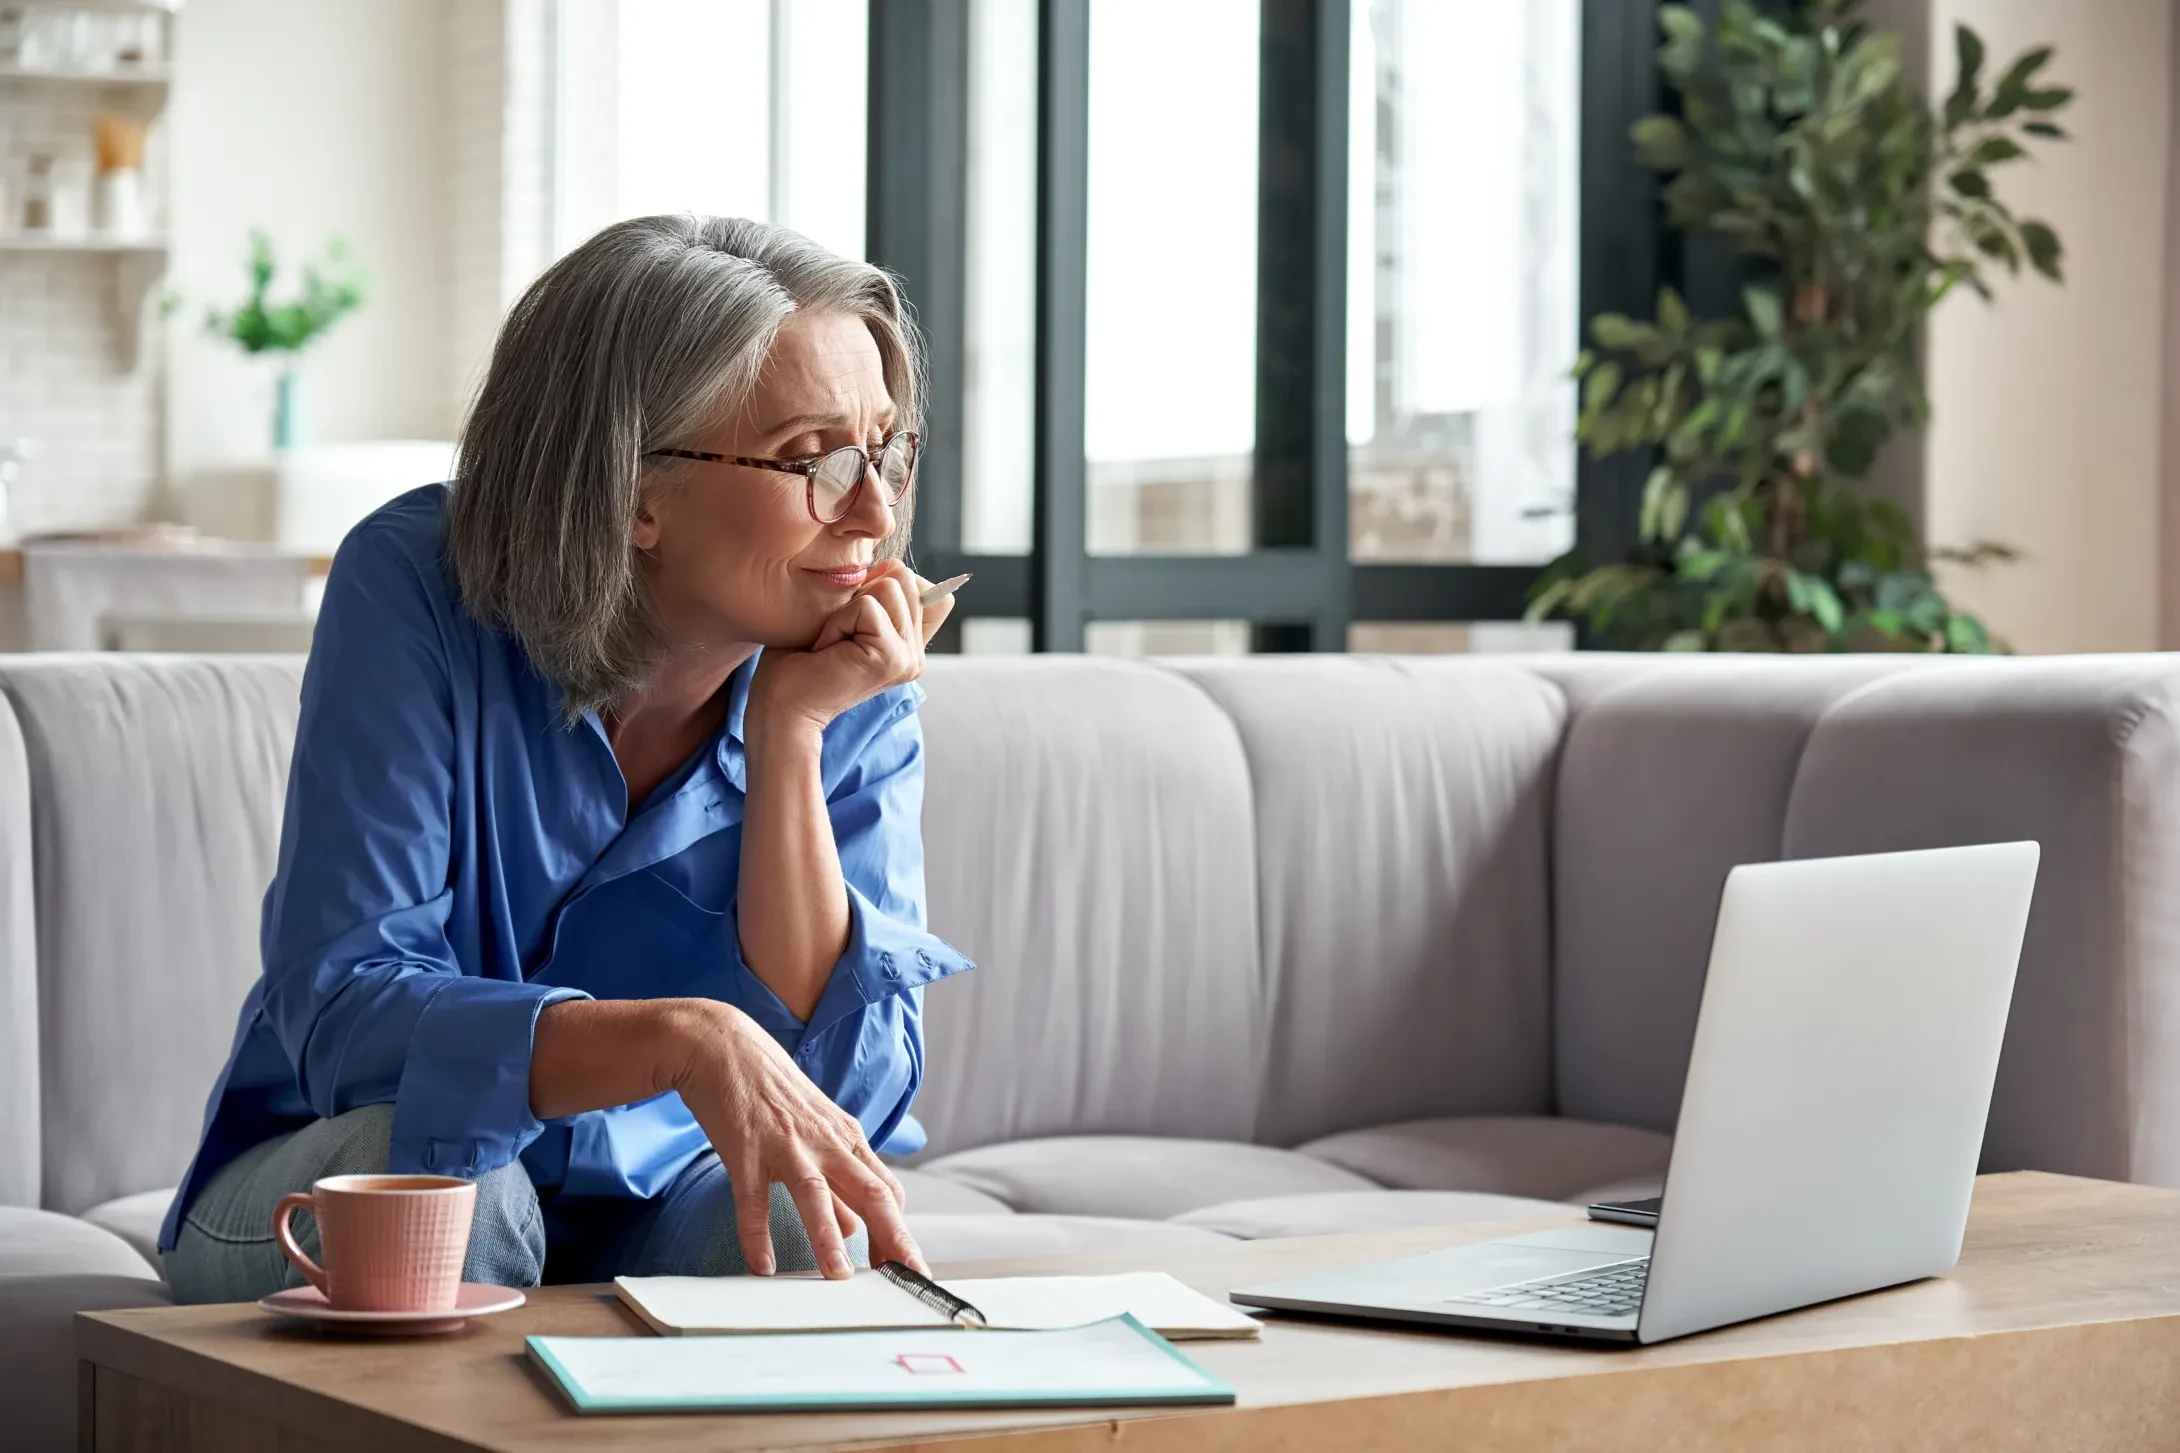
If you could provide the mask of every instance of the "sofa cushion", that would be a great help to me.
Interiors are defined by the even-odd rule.
[[[0,1275],[0,1413],[11,1453],[66,1453],[79,1447],[77,1432],[79,1377],[74,1342],[74,1318],[77,1312],[169,1305],[172,1301],[164,1285],[142,1272],[118,1274]],[[5,1259],[14,1226],[0,1222],[0,1259]]]
[[[1814,661],[1747,658],[1653,663],[1589,698],[1568,725],[1558,773],[1553,834],[1555,1108],[1562,1114],[1670,1131],[1677,1117],[1722,885],[1733,865],[1780,858],[1789,802],[1805,747],[1820,720],[1842,701],[1916,665],[1918,658],[1894,655]]]
[[[919,1162],[919,1170],[966,1184],[1022,1212],[1164,1220],[1201,1207],[1239,1199],[1319,1191],[1375,1188],[1369,1180],[1323,1160],[1285,1150],[1236,1142],[1125,1136],[1079,1136],[1009,1142]]]
[[[71,1216],[29,1208],[0,1207],[0,1276],[129,1276],[157,1278],[154,1266],[115,1233]]]
[[[1799,858],[2017,840],[2036,840],[2042,854],[1982,1150],[1984,1171],[2032,1168],[2083,1176],[2180,1186],[2180,1052],[2180,891],[2180,673],[2171,654],[2024,660],[1962,660],[1952,668],[1895,675],[1833,708],[1810,736],[1786,815],[1782,855]]]
[[[905,1190],[910,1214],[928,1213],[949,1214],[1011,1214],[1011,1208],[997,1199],[962,1182],[908,1167],[889,1166]]]
[[[927,759],[923,825],[930,927],[980,965],[926,996],[926,1073],[916,1107],[933,1153],[1031,1136],[1073,1133],[1160,1133],[1249,1139],[1255,1120],[1265,1012],[1256,920],[1257,881],[1248,767],[1232,722],[1186,680],[1137,662],[1076,657],[988,658],[932,657],[922,718]]]
[[[910,1212],[909,1227],[929,1264],[1099,1252],[1155,1252],[1192,1246],[1218,1244],[1231,1239],[1213,1230],[1173,1222],[1085,1216],[1010,1214],[921,1214]]]
[[[1298,1148],[1385,1186],[1413,1189],[1478,1192],[1559,1201],[1592,1187],[1647,1177],[1662,1177],[1670,1153],[1671,1137],[1642,1128],[1543,1116],[1535,1117],[1467,1117],[1411,1121],[1342,1133],[1307,1143]]]
[[[1232,716],[1245,746],[1253,788],[1263,947],[1271,1017],[1254,1140],[1281,1145],[1344,1129],[1435,1113],[1547,1113],[1551,1108],[1550,806],[1564,713],[1559,691],[1529,672],[1475,659],[1442,661],[1304,656],[1178,665]]]
[[[114,1234],[134,1248],[155,1268],[162,1265],[157,1249],[158,1233],[176,1192],[174,1188],[139,1193],[104,1203],[83,1213],[82,1219]]]
[[[1402,1190],[1324,1192],[1233,1201],[1196,1210],[1176,1218],[1170,1224],[1210,1230],[1243,1239],[1328,1235],[1487,1221],[1506,1221],[1567,1216],[1565,1204],[1520,1197],[1461,1192]]]
[[[298,708],[301,658],[56,656],[0,661],[0,686],[23,733],[33,792],[44,1206],[73,1214],[124,1195],[176,1184],[197,1143],[207,1096],[234,1038],[238,1008],[259,971],[259,907],[274,868],[283,797]]]

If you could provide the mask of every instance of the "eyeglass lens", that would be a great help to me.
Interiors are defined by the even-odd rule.
[[[854,490],[862,481],[870,460],[864,450],[848,446],[826,455],[814,476],[814,502],[819,516],[828,521],[839,518],[846,510]],[[893,436],[881,451],[877,468],[880,483],[887,505],[897,504],[905,494],[912,479],[915,460],[915,442],[906,433]]]

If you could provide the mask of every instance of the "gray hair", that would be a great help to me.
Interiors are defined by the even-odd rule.
[[[646,491],[674,483],[681,471],[645,466],[648,451],[693,445],[700,431],[754,388],[780,326],[794,312],[842,311],[864,319],[876,342],[901,427],[914,428],[923,383],[921,345],[895,281],[877,267],[841,258],[790,230],[749,220],[684,214],[636,218],[607,227],[550,267],[517,301],[500,330],[484,380],[460,433],[449,510],[449,554],[465,605],[477,620],[515,636],[540,672],[562,688],[570,717],[624,698],[647,682],[660,651],[631,534]],[[904,509],[884,550],[898,551],[908,528]]]

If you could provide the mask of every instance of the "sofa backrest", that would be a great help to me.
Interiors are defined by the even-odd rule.
[[[927,757],[924,828],[930,926],[979,965],[926,991],[927,1064],[917,1110],[938,1152],[1020,1137],[1078,1132],[1132,1132],[1248,1139],[1254,1129],[1267,991],[1257,937],[1258,870],[1249,767],[1233,722],[1187,679],[1141,663],[1073,657],[953,658],[930,661],[923,712]]]
[[[0,1206],[38,1206],[41,1188],[40,1065],[30,784],[22,736],[13,713],[0,696]]]
[[[1405,659],[1303,655],[1179,663],[1172,667],[1206,691],[1238,729],[1254,806],[1262,952],[1269,989],[1256,1138],[1281,1146],[1356,1127],[1438,1115],[1549,1113],[1552,1107],[1549,849],[1552,781],[1565,715],[1560,691],[1528,671],[1477,658]]]
[[[19,725],[31,784],[39,1006],[43,1205],[74,1214],[117,1196],[173,1185],[195,1147],[206,1097],[232,1039],[237,1007],[257,973],[257,910],[275,860],[281,803],[298,708],[301,659],[51,655],[0,660],[0,687]]]
[[[1553,841],[1555,1006],[1554,1085],[1561,1114],[1670,1131],[1677,1119],[1720,893],[1733,865],[1781,858],[1788,806],[1806,745],[1822,716],[1855,691],[1915,664],[1909,657],[1658,659],[1608,656],[1533,662],[1563,691],[1571,713],[1559,766]]]

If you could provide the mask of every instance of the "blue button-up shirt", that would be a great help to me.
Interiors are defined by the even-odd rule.
[[[746,778],[741,734],[754,658],[729,679],[730,709],[717,739],[634,810],[599,720],[566,721],[562,696],[508,635],[479,627],[462,608],[444,553],[444,486],[408,493],[361,524],[342,545],[330,575],[304,682],[276,876],[263,903],[260,978],[243,1003],[233,1051],[210,1096],[202,1142],[160,1236],[170,1250],[189,1201],[229,1160],[270,1137],[374,1102],[394,1104],[390,1170],[476,1177],[521,1157],[534,1182],[580,1195],[654,1196],[708,1144],[677,1093],[547,1123],[530,1113],[532,1027],[543,1006],[563,999],[703,996],[738,1006],[774,1036],[818,1087],[861,1122],[874,1148],[901,1154],[921,1148],[925,1134],[908,1112],[922,1073],[921,986],[971,965],[923,926],[921,688],[895,687],[839,716],[823,734],[822,779],[849,899],[851,939],[808,1021],[799,1020],[741,960],[735,914]]]

